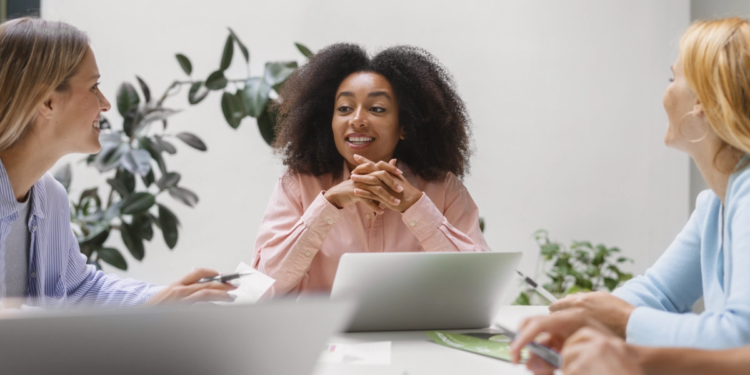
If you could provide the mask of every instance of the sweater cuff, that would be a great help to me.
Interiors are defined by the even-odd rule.
[[[413,205],[402,214],[402,220],[417,238],[421,242],[435,233],[436,229],[439,229],[445,219],[444,216],[425,193],[422,193],[422,197]]]

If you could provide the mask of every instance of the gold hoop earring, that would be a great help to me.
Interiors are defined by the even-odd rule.
[[[696,139],[688,139],[683,133],[682,121],[685,117],[689,115],[693,115],[694,117],[694,111],[691,111],[687,113],[681,118],[679,125],[678,123],[678,133],[685,139],[689,142],[692,143],[698,143],[704,140],[708,135],[710,131],[710,127],[707,123],[706,126],[706,130],[704,134],[700,137]]]

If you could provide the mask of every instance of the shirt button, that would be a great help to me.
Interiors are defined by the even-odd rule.
[[[369,214],[367,214],[366,217],[366,219],[369,219],[367,220],[371,219],[371,215]]]
[[[334,222],[332,219],[327,219],[327,223],[331,225],[335,223]]]
[[[32,278],[36,278],[37,275],[36,272],[32,272],[31,275]]]
[[[414,220],[413,220],[409,223],[412,227],[416,226],[416,223],[418,223]]]
[[[311,257],[311,252],[310,251],[306,251],[305,254],[305,255],[309,257],[310,255]]]

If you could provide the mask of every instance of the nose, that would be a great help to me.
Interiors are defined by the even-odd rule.
[[[100,91],[100,108],[101,112],[106,112],[110,110],[111,106],[110,102],[107,99]]]
[[[364,108],[360,107],[358,107],[355,111],[350,121],[350,126],[353,127],[363,127],[367,126],[366,121]]]

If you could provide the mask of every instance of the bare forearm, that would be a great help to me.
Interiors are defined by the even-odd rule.
[[[633,350],[641,367],[646,374],[687,375],[700,375],[721,374],[726,375],[747,374],[750,369],[750,347],[719,351],[713,351],[679,348],[655,348],[632,346]]]

